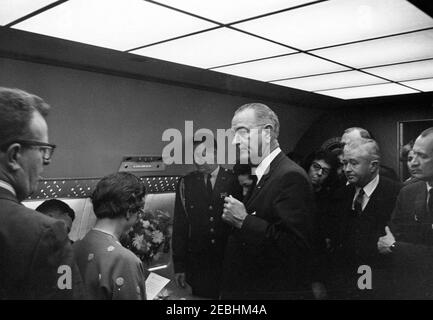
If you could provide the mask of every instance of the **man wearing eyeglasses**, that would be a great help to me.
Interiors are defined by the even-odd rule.
[[[384,270],[389,267],[389,262],[378,254],[376,245],[378,240],[384,233],[385,227],[389,219],[401,186],[400,184],[379,174],[380,162],[380,151],[377,142],[371,139],[360,139],[346,143],[343,152],[343,168],[348,184],[336,192],[331,211],[335,217],[338,232],[334,236],[333,242],[336,243],[336,258],[334,266],[334,277],[330,284],[330,295],[336,298],[349,299],[379,298],[384,288],[382,283]],[[371,268],[373,276],[372,289],[361,290],[358,286],[358,268],[364,264]]]
[[[0,88],[0,299],[67,299],[83,297],[82,284],[77,268],[73,260],[72,249],[70,245],[64,224],[27,208],[20,203],[36,190],[44,166],[49,164],[55,146],[48,143],[48,128],[45,120],[49,107],[41,98],[17,89]]]
[[[221,218],[234,228],[228,240],[224,265],[223,299],[298,299],[310,297],[306,295],[310,284],[307,272],[311,255],[312,236],[313,202],[312,187],[304,170],[284,155],[278,145],[279,123],[277,115],[266,105],[258,103],[243,105],[236,111],[232,120],[232,128],[234,135],[233,143],[239,147],[241,164],[250,163],[257,178],[257,184],[245,204],[231,197],[225,197],[225,208]]]

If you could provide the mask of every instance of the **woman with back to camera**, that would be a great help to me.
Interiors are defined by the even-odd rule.
[[[146,272],[139,258],[120,244],[119,238],[135,224],[143,209],[144,204],[145,188],[139,178],[129,173],[121,172],[104,177],[97,185],[91,197],[94,211],[97,220],[94,228],[89,231],[83,239],[76,242],[73,246],[76,260],[89,295],[91,299],[106,300],[146,300],[145,284]]]

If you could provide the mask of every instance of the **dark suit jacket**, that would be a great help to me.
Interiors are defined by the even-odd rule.
[[[229,237],[224,261],[223,288],[222,299],[240,298],[245,299],[279,299],[302,298],[308,282],[307,278],[311,248],[313,209],[314,205],[312,188],[305,171],[281,152],[271,163],[268,173],[263,176],[253,191],[251,197],[247,200],[245,205],[248,215],[244,221],[241,229],[234,229]]]
[[[77,267],[73,259],[72,249],[63,223],[27,208],[17,201],[16,197],[7,190],[0,188],[0,299],[74,299],[85,298],[84,287]],[[63,265],[71,266],[72,275],[72,289],[59,289],[58,280],[65,272],[58,273],[58,268]],[[62,284],[66,283],[59,279]]]
[[[175,272],[186,272],[187,282],[191,285],[194,295],[212,298],[218,298],[220,289],[223,257],[230,226],[223,222],[221,218],[224,206],[224,197],[231,195],[239,199],[241,195],[241,188],[236,177],[230,170],[220,167],[213,189],[212,198],[208,197],[203,174],[197,171],[188,174],[180,180],[177,187],[175,205],[173,229],[173,259]]]
[[[395,294],[392,298],[405,299],[433,299],[433,222],[427,211],[427,194],[426,183],[423,181],[418,181],[404,187],[399,194],[396,206],[392,216],[391,225],[391,230],[396,240],[395,247],[392,254],[394,261],[394,276]]]
[[[366,264],[372,267],[380,267],[384,262],[383,256],[380,255],[377,248],[378,238],[385,235],[385,228],[388,224],[401,186],[401,184],[380,175],[378,185],[372,194],[368,203],[360,216],[352,210],[352,203],[356,190],[354,185],[348,185],[342,188],[335,193],[333,214],[335,214],[336,223],[339,227],[335,240],[337,243],[337,251],[340,256],[339,263],[342,268],[358,268],[359,265]],[[350,272],[356,274],[357,269]]]

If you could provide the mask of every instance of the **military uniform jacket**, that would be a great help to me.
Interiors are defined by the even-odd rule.
[[[225,197],[231,195],[239,199],[241,194],[241,188],[236,178],[232,172],[224,168],[220,167],[213,189],[211,198],[207,194],[204,175],[196,170],[180,179],[176,192],[173,232],[173,258],[175,273],[186,272],[187,281],[193,289],[194,294],[211,297],[215,297],[221,274],[222,262],[228,234],[230,227],[222,221],[221,216],[223,212]]]
[[[131,251],[123,247],[113,236],[97,230],[90,230],[83,239],[74,243],[73,247],[77,263],[86,287],[88,293],[91,299],[104,300],[146,300],[145,285],[145,271],[141,262]]]

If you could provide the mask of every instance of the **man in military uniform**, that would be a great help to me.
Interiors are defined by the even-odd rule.
[[[206,152],[208,152],[207,156],[211,155],[204,141],[195,142],[193,146],[196,171],[190,173],[180,179],[176,192],[173,232],[173,258],[176,282],[182,288],[186,287],[186,282],[191,286],[193,295],[208,298],[218,299],[222,272],[222,263],[227,238],[230,227],[221,220],[225,196],[231,195],[240,199],[241,193],[241,188],[235,176],[231,171],[221,167],[213,161],[207,161]],[[216,142],[214,141],[212,152],[216,160]]]

